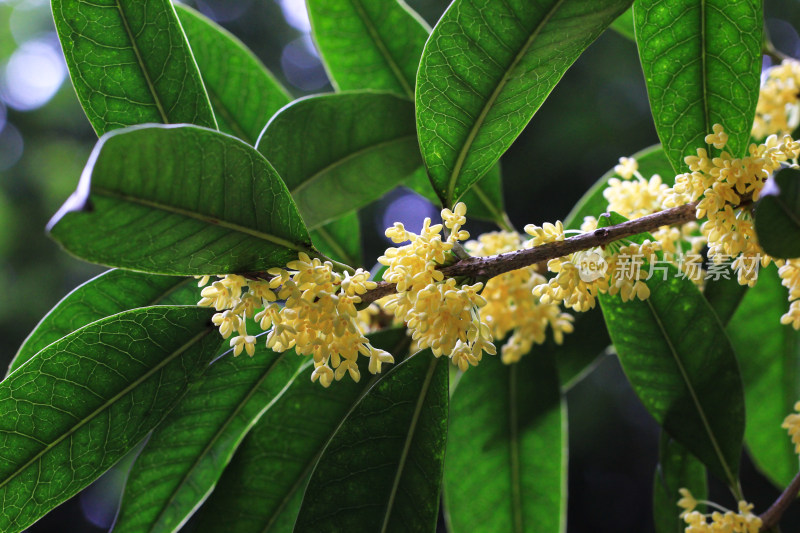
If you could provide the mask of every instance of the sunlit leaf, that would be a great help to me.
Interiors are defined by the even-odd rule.
[[[483,0],[455,0],[438,22],[425,46],[418,73],[416,91],[417,130],[424,161],[437,194],[445,205],[451,205],[491,168],[519,134],[569,67],[597,36],[631,4],[631,0],[549,0],[538,2],[487,2]]]
[[[83,259],[112,266],[156,273],[187,275],[258,271],[281,265],[297,257],[297,252],[311,250],[310,237],[283,182],[272,166],[253,148],[232,136],[195,126],[141,126],[113,132],[100,139],[84,171],[78,188],[51,221],[49,227],[51,236],[69,252]]]
[[[745,0],[734,2],[727,0],[638,0],[633,9],[637,43],[656,129],[675,172],[680,173],[688,170],[683,157],[695,154],[696,148],[707,148],[704,139],[716,123],[722,124],[729,135],[727,150],[735,156],[743,155],[750,141],[750,136],[760,84],[763,17],[761,0]]]
[[[329,257],[333,259],[355,267],[360,266],[362,262],[360,225],[357,213],[353,212],[334,220],[311,231],[311,236],[316,248]]]
[[[97,0],[92,2],[77,0],[52,0],[52,9],[56,27],[75,90],[87,116],[99,136],[113,129],[145,123],[187,123],[216,128],[214,115],[193,56],[170,0]]]
[[[210,361],[221,341],[210,322],[211,310],[188,307],[152,307],[125,312],[93,323],[44,348],[0,384],[0,444],[0,497],[4,503],[0,509],[0,531],[21,531],[59,504],[83,489],[128,452],[160,422]]]

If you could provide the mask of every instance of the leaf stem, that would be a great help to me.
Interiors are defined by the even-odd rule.
[[[762,522],[762,530],[767,531],[777,526],[782,516],[789,506],[796,498],[800,489],[800,473],[798,473],[783,492],[769,508],[767,511],[760,515]]]

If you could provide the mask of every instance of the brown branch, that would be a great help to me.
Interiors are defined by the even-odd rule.
[[[762,520],[762,528],[765,532],[778,525],[781,518],[789,506],[795,499],[800,491],[800,473],[798,473],[789,485],[769,508],[762,514],[758,517]]]
[[[696,203],[691,203],[686,205],[669,209],[616,225],[602,228],[560,241],[544,244],[533,248],[515,251],[488,257],[471,257],[440,269],[446,277],[464,277],[489,279],[504,273],[572,254],[579,251],[606,245],[612,242],[641,233],[655,230],[663,226],[685,223],[696,220]],[[395,285],[387,282],[380,282],[376,288],[365,293],[360,297],[365,305],[395,292]]]

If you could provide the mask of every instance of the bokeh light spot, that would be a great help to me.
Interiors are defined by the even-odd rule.
[[[34,40],[25,43],[13,53],[5,68],[0,91],[0,96],[8,106],[21,111],[29,111],[40,107],[47,103],[56,93],[60,87],[66,75],[66,67],[61,52],[45,40]]]

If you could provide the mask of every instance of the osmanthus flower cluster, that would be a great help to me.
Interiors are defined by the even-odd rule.
[[[781,136],[793,132],[800,123],[800,63],[792,59],[786,59],[781,63],[766,70],[763,75],[764,80],[760,91],[752,133],[756,139],[762,139],[773,134]]]
[[[388,249],[377,261],[388,267],[382,276],[385,281],[396,284],[396,293],[377,302],[381,307],[406,324],[417,349],[430,348],[435,356],[447,355],[462,371],[479,363],[484,352],[491,354],[496,353],[490,326],[481,319],[481,309],[487,305],[487,300],[479,294],[483,288],[483,282],[461,283],[454,278],[445,278],[439,268],[457,261],[453,248],[469,238],[469,233],[461,228],[466,222],[466,204],[458,203],[453,210],[444,209],[441,213],[444,224],[448,230],[448,236],[443,240],[443,224],[431,225],[431,220],[426,217],[419,235],[406,230],[400,222],[386,230],[386,236],[398,244],[408,241],[407,245]]]
[[[677,504],[684,510],[680,515],[687,525],[684,533],[760,533],[762,525],[762,519],[752,513],[754,505],[744,501],[739,501],[737,512],[725,509],[711,502],[705,501],[697,501],[685,487],[679,490],[682,497]],[[719,509],[706,515],[695,510],[699,502]]]
[[[564,312],[558,304],[552,302],[544,303],[533,292],[534,288],[547,282],[546,278],[536,270],[536,265],[504,273],[488,280],[481,294],[487,303],[481,310],[484,320],[489,326],[494,337],[500,339],[512,332],[505,344],[501,348],[501,358],[504,363],[509,364],[519,361],[522,356],[530,352],[534,344],[545,343],[548,326],[556,343],[561,345],[565,333],[572,333],[574,318],[571,314]],[[519,233],[510,231],[500,231],[481,234],[478,239],[466,243],[465,248],[471,255],[479,257],[490,256],[522,249],[527,243]]]
[[[314,370],[310,379],[328,387],[334,379],[339,381],[347,372],[355,382],[361,378],[357,363],[359,354],[369,358],[369,372],[380,373],[382,364],[395,362],[392,355],[371,345],[365,335],[369,327],[370,310],[357,311],[356,307],[361,301],[360,296],[377,285],[368,279],[370,274],[360,269],[351,274],[335,272],[332,263],[300,253],[298,259],[287,263],[286,269],[276,268],[268,270],[271,280],[248,279],[239,275],[225,275],[202,290],[199,306],[214,307],[218,312],[211,318],[225,339],[236,333],[229,341],[235,357],[244,350],[252,357],[257,338],[247,332],[246,319],[252,318],[267,332],[266,347],[281,353],[293,347],[298,355],[311,355],[314,360]],[[206,276],[200,280],[200,286],[204,286],[211,280]]]

